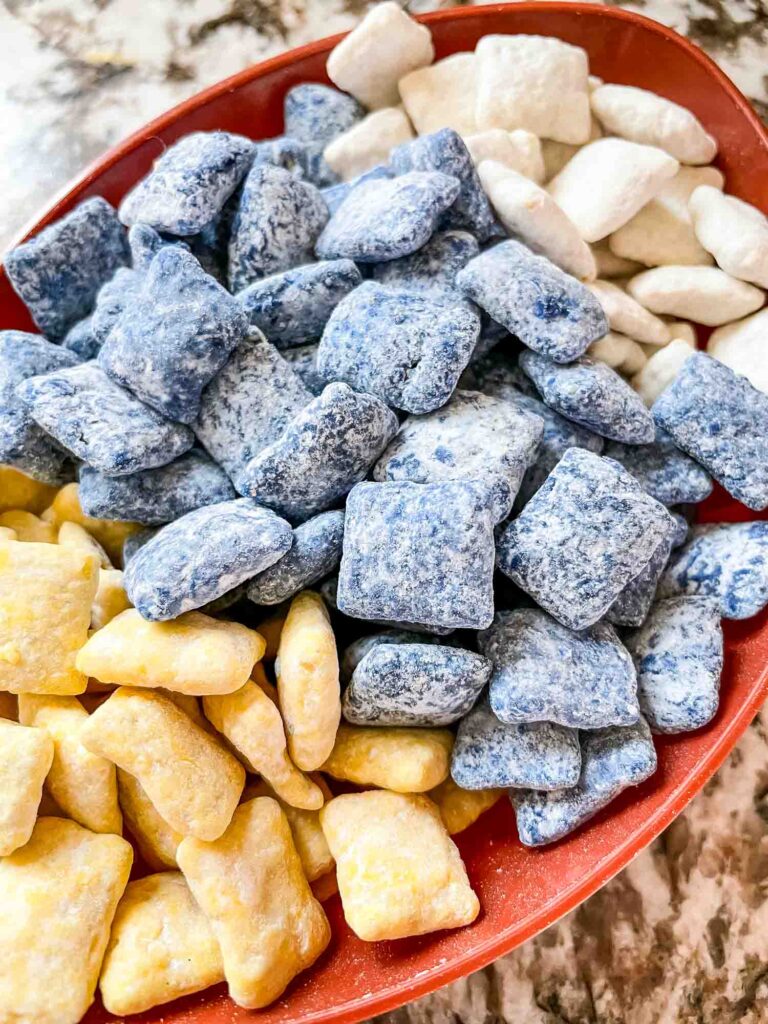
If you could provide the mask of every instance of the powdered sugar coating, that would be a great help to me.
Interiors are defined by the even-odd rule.
[[[644,492],[619,464],[582,449],[568,449],[543,486],[505,530],[498,544],[498,567],[558,621],[572,629],[585,629],[602,617],[624,587],[639,574],[670,529],[671,517],[664,507]]]
[[[84,514],[97,518],[138,522],[147,525],[161,525],[172,521],[199,507],[236,498],[235,490],[223,470],[202,452],[193,449],[167,465],[120,477],[111,477],[85,466],[80,473],[78,497]]]
[[[247,597],[257,605],[271,605],[278,604],[327,576],[337,568],[341,558],[344,527],[344,511],[331,511],[322,513],[295,528],[293,532],[293,544],[287,553],[280,559],[249,582],[247,590]]]
[[[591,343],[608,333],[608,322],[600,303],[583,284],[557,267],[545,257],[535,255],[519,242],[507,240],[487,250],[469,262],[457,277],[457,284],[466,296],[477,303],[528,347],[559,362],[568,362],[582,355]]]
[[[625,641],[636,663],[640,707],[653,732],[676,733],[700,728],[714,717],[719,704],[719,685],[723,662],[723,636],[718,602],[713,598],[684,596],[657,601],[643,627],[626,635]]]
[[[112,278],[117,268],[127,264],[129,255],[127,239],[113,207],[101,197],[96,196],[84,201],[59,220],[43,230],[33,238],[9,251],[4,257],[4,267],[12,286],[28,308],[36,325],[50,339],[55,341],[63,337],[74,324],[90,313],[97,293],[103,284]]]
[[[398,429],[397,417],[373,395],[355,393],[346,384],[330,385],[297,414],[279,438],[256,455],[235,478],[238,491],[252,496],[293,522],[300,522],[338,503],[368,471]]]
[[[88,465],[110,476],[122,476],[169,463],[191,447],[195,437],[188,428],[165,418],[113,382],[94,361],[28,379],[19,386],[17,394],[28,406],[33,419],[62,445]]]
[[[68,349],[83,361],[94,359],[100,350],[101,344],[95,337],[92,330],[92,316],[86,316],[70,328],[60,343],[62,348]]]
[[[144,223],[136,223],[128,230],[128,240],[131,256],[131,264],[133,269],[140,272],[144,272],[148,269],[155,254],[162,248],[171,245],[184,249],[189,249],[187,243],[179,239],[171,240],[165,238],[149,225]]]
[[[520,358],[520,366],[535,384],[544,402],[562,415],[607,438],[627,444],[648,444],[654,440],[655,430],[653,418],[639,396],[620,375],[605,364],[585,356],[566,366],[560,365],[535,352],[523,352]]]
[[[571,631],[537,608],[520,608],[515,611],[498,611],[491,627],[478,636],[479,649],[494,663],[489,692],[491,709],[499,720],[510,723],[547,721],[578,729],[602,728],[611,725],[630,725],[637,721],[639,712],[635,671],[630,657],[610,624],[601,621],[583,632]]]
[[[695,459],[737,500],[758,511],[768,506],[768,396],[752,386],[746,378],[702,352],[694,352],[688,358],[671,384],[654,403],[653,416],[657,424],[667,431],[677,445]]]
[[[343,551],[337,597],[339,611],[356,618],[414,623],[445,628],[487,628],[493,617],[493,579],[494,557],[493,514],[487,505],[487,492],[473,482],[427,483],[360,483],[348,496]]]
[[[435,644],[442,643],[447,646],[457,646],[453,640],[446,640],[435,635],[424,634],[418,632],[393,628],[377,633],[361,637],[349,644],[342,653],[340,660],[340,676],[342,683],[347,684],[351,678],[357,666],[369,652],[379,645],[384,644],[392,645],[405,644]]]
[[[617,626],[639,626],[644,622],[653,602],[659,580],[668,562],[680,525],[673,519],[670,523],[668,532],[660,541],[644,568],[621,591],[605,614],[607,620]]]
[[[394,292],[372,281],[366,281],[339,303],[328,321],[318,349],[318,370],[328,380],[342,380],[356,388],[376,395],[388,404],[415,414],[427,413],[442,406],[452,394],[477,342],[480,326],[479,316],[469,305],[440,296]]]
[[[138,296],[123,312],[100,351],[97,361],[107,374],[157,411],[180,422],[191,423],[198,413],[203,389],[221,368],[231,353],[246,336],[247,322],[235,299],[205,271],[191,253],[169,246],[159,250],[152,260]]]
[[[300,141],[305,145],[309,159],[309,177],[317,185],[331,185],[337,178],[324,161],[322,153],[327,144],[350,128],[365,116],[365,109],[352,96],[324,84],[312,82],[298,84],[287,91],[284,101],[284,121],[286,134]]]
[[[655,441],[651,444],[626,446],[614,441],[606,446],[605,455],[621,463],[638,481],[645,490],[663,504],[670,505],[701,502],[709,496],[712,490],[712,481],[705,469],[679,449],[665,431],[657,428]]]
[[[196,234],[217,216],[246,173],[253,157],[253,143],[245,137],[222,131],[192,133],[183,137],[161,155],[148,175],[124,197],[119,209],[120,218],[124,224],[131,225],[142,222],[158,230],[184,236]]]
[[[718,601],[722,617],[728,619],[745,619],[757,614],[768,602],[768,521],[710,524],[694,526],[690,540],[674,554],[659,584],[658,597],[664,598],[682,595],[698,595],[712,597]]]
[[[302,382],[309,392],[315,397],[321,394],[325,386],[325,382],[317,367],[317,355],[319,343],[297,346],[283,350],[282,354],[285,360],[290,363],[296,374],[301,378]]]
[[[322,189],[321,193],[325,201],[331,216],[335,214],[343,202],[354,188],[366,181],[382,179],[392,179],[394,175],[390,168],[384,164],[380,164],[350,180]]]
[[[163,528],[134,554],[125,567],[124,585],[130,600],[143,617],[152,621],[166,621],[216,600],[279,559],[291,546],[293,535],[288,523],[249,499],[241,498],[196,509]]]
[[[359,271],[353,261],[345,260],[319,262],[297,267],[255,282],[238,294],[238,300],[252,326],[262,331],[270,342],[280,349],[302,344],[319,338],[333,310],[342,299],[361,283],[362,279]]]
[[[91,317],[91,332],[100,349],[125,309],[131,308],[140,296],[144,281],[144,273],[128,267],[119,267],[112,278],[103,285],[98,292]]]
[[[479,253],[479,246],[474,237],[466,231],[450,230],[435,233],[429,241],[414,253],[401,258],[371,265],[371,278],[380,285],[402,291],[417,292],[427,294],[436,292],[440,294],[447,292],[455,294],[456,275],[467,263]]]
[[[629,786],[638,785],[655,773],[658,764],[649,725],[641,718],[637,724],[627,727],[613,727],[581,733],[582,771],[577,786],[554,793],[515,791],[509,794],[515,810],[520,841],[527,846],[537,846],[556,841],[585,823]]]
[[[497,720],[486,698],[464,718],[459,726],[451,761],[451,777],[461,788],[471,790],[505,787],[528,787],[540,790],[556,790],[575,785],[579,778],[581,763],[578,734],[575,730],[547,722],[508,724]]]
[[[451,724],[469,712],[487,681],[492,667],[484,656],[456,647],[419,642],[391,644],[387,642],[373,645],[355,667],[343,700],[342,713],[347,721],[358,725],[401,726],[439,726]]]

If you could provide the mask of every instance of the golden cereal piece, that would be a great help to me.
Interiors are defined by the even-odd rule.
[[[89,717],[82,730],[81,738],[86,747],[94,753],[106,758],[136,777],[156,809],[169,825],[181,834],[213,841],[223,833],[230,821],[244,787],[245,772],[241,764],[210,735],[197,725],[167,697],[152,691],[120,687]]]
[[[58,543],[64,546],[92,552],[97,556],[102,569],[112,569],[112,564],[102,545],[78,523],[66,521],[61,524],[58,530]]]
[[[91,614],[91,629],[95,631],[102,629],[122,612],[132,607],[123,586],[123,571],[115,569],[105,569],[100,570],[98,587]]]
[[[496,804],[504,794],[504,789],[494,789],[469,791],[459,788],[450,776],[446,780],[428,794],[437,805],[449,835],[457,834],[470,826],[487,810]]]
[[[293,764],[287,752],[285,732],[279,710],[262,688],[251,680],[235,692],[230,694],[203,697],[204,713],[216,730],[222,734],[237,752],[249,771],[261,775],[272,787],[281,799],[293,806],[312,810],[322,806],[324,799],[322,791]]]
[[[133,836],[144,860],[151,869],[158,871],[177,867],[176,851],[183,836],[170,826],[157,811],[138,780],[128,772],[118,768],[117,775],[119,800],[127,827]]]
[[[471,888],[458,850],[448,835],[437,807],[426,796],[380,791],[340,795],[325,805],[320,814],[321,824],[337,864],[336,873],[346,921],[358,937],[366,941],[391,940],[469,924],[479,913],[479,901]]]
[[[0,1021],[16,1024],[77,1024],[92,1002],[116,907],[127,883],[132,861],[131,845],[117,835],[97,835],[66,819],[51,817],[39,818],[28,844],[0,862],[0,950]]]
[[[81,744],[81,733],[84,725],[89,719],[88,713],[76,697],[21,694],[19,698],[19,717],[23,724],[43,728],[51,737],[54,744],[54,757],[46,783],[47,788],[65,815],[94,832],[122,834],[122,818],[118,804],[115,766],[112,762],[94,754]]]
[[[6,526],[0,526],[0,541],[6,542],[18,540],[18,535],[16,531],[10,527]]]
[[[85,691],[87,677],[75,668],[76,653],[86,641],[92,606],[98,583],[98,562],[92,554],[45,543],[0,544],[0,688],[16,693],[76,694]]]
[[[197,905],[183,876],[177,872],[165,872],[129,882],[115,914],[110,940],[104,959],[100,981],[101,996],[108,1013],[120,1016],[138,1013],[182,996],[200,991],[224,980],[221,952],[208,920]]]
[[[0,857],[4,857],[28,842],[34,827],[42,794],[43,784],[54,756],[53,742],[45,730],[27,727],[1,718],[0,723]],[[1,913],[7,913],[7,908],[3,907]]]
[[[50,505],[43,514],[43,518],[50,522],[57,528],[67,521],[79,524],[98,541],[107,553],[113,565],[122,566],[122,554],[124,541],[129,536],[143,528],[140,524],[129,522],[97,519],[86,515],[82,510],[79,501],[77,483],[70,483],[57,492]]]
[[[230,996],[238,1005],[248,1008],[262,1008],[278,998],[292,979],[316,960],[330,941],[330,928],[324,912],[311,892],[294,845],[286,817],[276,801],[262,796],[239,806],[227,831],[214,843],[185,837],[179,846],[176,858],[197,902],[210,921],[220,945]]]
[[[339,728],[334,749],[321,769],[334,777],[362,785],[371,785],[403,793],[419,793],[428,791],[443,782],[448,776],[453,740],[453,734],[446,729],[361,727],[343,724]]]
[[[265,644],[260,634],[238,623],[216,619],[196,611],[185,613],[175,620],[164,622],[148,622],[134,608],[123,612],[92,635],[78,655],[78,669],[104,682],[136,687],[162,688],[190,695],[230,693],[240,688],[248,679],[254,664],[262,656]]]
[[[259,632],[265,639],[266,647],[263,657],[265,661],[274,661],[277,656],[281,634],[286,617],[286,610],[281,611],[275,612],[260,622],[257,627]]]
[[[160,689],[158,692],[167,697],[199,726],[210,733],[213,733],[211,726],[201,710],[200,700],[196,697],[189,695],[164,689]]]
[[[0,718],[18,722],[18,701],[15,695],[4,691],[0,691]]]
[[[319,768],[332,751],[341,715],[339,669],[335,638],[323,600],[316,592],[304,591],[293,599],[281,634],[275,667],[280,707],[285,724],[289,754],[298,768],[309,771]]]
[[[14,539],[18,541],[53,544],[57,543],[57,531],[53,526],[32,513],[24,510],[11,510],[0,514],[0,526],[12,530],[16,535]]]
[[[10,466],[0,465],[0,512],[10,509],[23,509],[38,514],[48,507],[55,497],[57,491],[56,487],[44,484],[29,477]]]
[[[277,797],[273,789],[264,780],[247,787],[243,795],[244,801],[259,796],[267,796],[276,799],[285,814],[291,829],[292,837],[306,877],[310,883],[332,870],[335,863],[320,825],[319,810],[307,810],[294,807]],[[332,799],[332,793],[321,776],[317,775],[313,780],[321,790],[326,801]]]

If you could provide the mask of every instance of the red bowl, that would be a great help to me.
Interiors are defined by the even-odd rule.
[[[280,1001],[262,1012],[245,1011],[231,1004],[222,986],[132,1018],[145,1024],[229,1024],[258,1018],[260,1024],[283,1022],[353,1022],[390,1010],[485,965],[531,937],[578,905],[621,869],[672,821],[717,769],[749,723],[768,693],[768,611],[750,621],[726,624],[726,658],[720,709],[712,724],[692,734],[658,739],[659,769],[651,781],[624,794],[584,828],[551,847],[527,851],[519,842],[510,805],[503,800],[457,840],[483,909],[471,927],[399,942],[363,943],[346,928],[337,895],[325,904],[334,930],[331,946],[314,968],[300,976]],[[557,36],[588,50],[592,71],[608,81],[643,86],[690,107],[720,143],[719,165],[727,177],[728,191],[768,211],[768,135],[745,98],[706,55],[671,30],[630,12],[586,4],[557,3],[496,5],[440,12],[422,18],[432,29],[438,57],[472,48],[485,33],[532,33]],[[88,195],[101,194],[114,203],[145,173],[166,144],[193,130],[223,128],[262,139],[282,130],[282,99],[289,86],[309,80],[326,81],[325,57],[340,37],[333,37],[290,52],[229,78],[158,118],[97,161],[32,223],[25,235],[35,233]],[[4,276],[0,276],[2,327],[30,328],[29,317]],[[701,510],[705,519],[751,519],[753,515],[719,491]],[[102,1024],[113,1019],[97,1003],[87,1015],[88,1024]]]

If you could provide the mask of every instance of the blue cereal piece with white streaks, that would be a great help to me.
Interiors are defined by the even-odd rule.
[[[672,519],[665,507],[649,496],[619,464],[578,448],[568,449],[540,489],[503,533],[498,546],[498,567],[552,616],[571,629],[585,629],[602,617],[625,586],[640,573],[671,528]]]
[[[523,352],[520,357],[520,366],[536,385],[544,402],[563,416],[609,439],[631,445],[643,445],[651,443],[655,436],[654,420],[641,398],[618,373],[605,364],[585,356],[568,365],[561,365],[535,352]]]
[[[383,179],[391,179],[395,176],[390,168],[383,164],[378,165],[350,180],[326,187],[320,191],[326,203],[330,215],[335,214],[338,209],[353,189],[364,182]]]
[[[482,243],[495,234],[497,225],[496,217],[481,183],[473,161],[460,135],[451,128],[444,128],[436,132],[418,137],[396,147],[390,155],[390,165],[398,175],[416,171],[436,171],[455,178],[460,182],[460,190],[455,201],[442,216],[440,226],[444,228],[457,228],[469,231]]]
[[[672,551],[684,544],[688,539],[690,531],[690,524],[688,520],[684,515],[677,511],[670,509],[670,513],[674,519],[676,528],[673,536]]]
[[[92,315],[81,320],[71,327],[61,342],[61,347],[67,349],[73,353],[82,361],[94,359],[101,347],[101,342],[94,336],[92,328]]]
[[[259,164],[267,164],[285,169],[299,180],[304,179],[308,176],[309,156],[306,145],[297,139],[284,135],[254,143],[253,159],[252,166]]]
[[[633,724],[639,717],[636,676],[632,660],[611,625],[602,621],[581,632],[569,630],[538,608],[520,608],[513,611],[498,611],[490,629],[479,633],[478,648],[494,663],[489,692],[491,710],[501,722],[512,723],[547,721],[577,729],[590,729]]]
[[[117,476],[131,474],[171,462],[193,446],[194,436],[188,427],[170,421],[113,382],[95,362],[91,361],[29,379],[18,386],[17,394],[28,406],[32,418],[64,447],[88,465],[108,475]]]
[[[604,454],[622,464],[638,481],[646,491],[666,506],[704,501],[712,493],[712,480],[706,470],[677,447],[672,439],[662,429],[657,428],[655,441],[647,445],[628,445],[612,442],[607,445]]]
[[[100,350],[115,325],[126,308],[132,310],[139,299],[143,286],[145,277],[145,273],[126,267],[120,267],[116,272],[113,278],[102,286],[96,298],[91,320],[91,332]]]
[[[325,386],[325,381],[317,368],[317,356],[319,344],[311,344],[291,347],[282,351],[283,358],[290,364],[295,372],[300,378],[305,388],[315,397],[321,394]]]
[[[239,293],[237,298],[251,325],[261,330],[271,343],[282,349],[319,339],[331,314],[340,301],[362,282],[361,274],[353,261],[344,259],[309,264],[291,269],[255,282]]]
[[[281,558],[292,544],[293,534],[288,523],[249,499],[241,498],[196,509],[163,528],[132,556],[125,569],[124,586],[131,602],[144,618],[153,621],[167,621],[217,600]]]
[[[153,258],[160,249],[170,245],[189,251],[189,244],[179,239],[167,239],[148,224],[136,223],[128,230],[128,241],[131,254],[131,264],[133,269],[140,272],[145,272],[149,267]]]
[[[456,646],[453,641],[412,631],[394,628],[380,632],[363,636],[349,644],[344,650],[340,658],[340,678],[345,685],[349,682],[357,666],[372,649],[381,644],[395,645],[400,644],[433,644],[442,643],[449,646]]]
[[[78,495],[84,514],[97,518],[138,522],[147,525],[161,525],[172,521],[197,508],[235,498],[236,494],[224,471],[199,450],[193,449],[167,465],[123,477],[109,477],[87,466],[81,470]]]
[[[381,285],[399,291],[419,292],[424,294],[449,292],[455,295],[456,274],[479,252],[478,242],[467,231],[451,230],[436,233],[424,246],[411,254],[398,259],[371,265],[371,278]]]
[[[198,416],[193,425],[198,440],[234,480],[251,459],[278,439],[297,413],[312,400],[312,395],[289,363],[255,330],[231,356],[224,367],[203,392]]]
[[[483,629],[490,625],[493,617],[494,521],[484,488],[468,481],[430,484],[398,483],[361,483],[352,490],[347,501],[344,543],[337,596],[338,610],[355,618],[406,623],[419,623],[427,627]]]
[[[444,406],[428,414],[407,419],[374,468],[373,477],[379,481],[409,480],[416,483],[430,483],[451,480],[475,480],[487,488],[494,516],[498,522],[508,515],[526,469],[535,460],[543,429],[543,421],[510,403],[475,392],[457,390]]]
[[[713,598],[682,596],[656,602],[642,628],[626,634],[625,642],[635,661],[641,711],[653,731],[659,733],[676,733],[694,730],[708,723],[717,712],[719,701],[719,686],[723,663],[723,635],[718,602]]]
[[[331,511],[319,514],[293,530],[293,545],[282,558],[250,581],[247,587],[247,598],[257,605],[274,605],[289,599],[302,590],[323,579],[337,569],[341,558],[344,527],[344,511]]]
[[[670,434],[675,444],[698,462],[737,500],[754,510],[768,508],[768,395],[758,390],[745,378],[701,351],[691,354],[670,386],[659,397],[651,409],[656,423]]]
[[[203,269],[191,253],[170,246],[161,249],[153,258],[136,299],[125,309],[112,329],[98,356],[98,363],[114,381],[130,390],[145,403],[169,418],[184,423],[192,423],[198,414],[203,389],[224,365],[232,351],[245,339],[248,327],[246,318],[235,299]]]
[[[509,794],[516,814],[519,838],[525,846],[534,847],[557,841],[576,829],[590,819],[628,787],[641,784],[656,771],[657,758],[648,724],[641,718],[637,724],[627,727],[613,727],[581,733],[582,771],[577,786],[557,792],[517,791]]]
[[[574,786],[580,777],[581,757],[577,730],[548,722],[509,724],[499,721],[493,713],[486,698],[460,722],[452,754],[450,773],[455,783],[462,789],[473,790],[503,787],[520,787],[548,791]]]
[[[568,362],[581,356],[592,342],[604,336],[609,331],[609,324],[601,305],[594,295],[575,278],[561,270],[543,256],[536,255],[519,242],[508,239],[485,251],[469,262],[456,279],[460,289],[528,347],[558,362]]]
[[[354,185],[329,220],[317,242],[316,253],[320,259],[349,258],[362,263],[377,263],[406,256],[421,248],[430,238],[436,229],[441,216],[457,197],[460,187],[457,179],[435,172],[412,172],[392,179],[372,178]]]
[[[144,223],[158,231],[183,236],[195,235],[218,215],[247,172],[253,158],[253,143],[243,136],[223,131],[189,133],[163,152],[147,176],[126,195],[119,208],[120,218],[125,225]]]
[[[645,621],[654,599],[659,581],[667,565],[679,527],[673,518],[667,534],[660,542],[646,565],[636,577],[629,582],[616,598],[604,616],[607,620],[617,626],[639,626]]]
[[[746,619],[760,612],[768,603],[768,521],[712,524],[694,526],[690,540],[674,554],[659,584],[657,597],[664,598],[681,595],[712,597],[719,602],[721,617],[728,619]]]
[[[312,261],[316,242],[328,219],[328,209],[322,196],[313,184],[296,179],[287,169],[260,162],[250,170],[240,193],[232,224],[228,253],[229,266],[228,277],[231,291],[238,292],[255,281]]]
[[[66,482],[70,476],[69,455],[33,420],[29,408],[15,393],[19,384],[29,378],[79,364],[79,358],[67,349],[53,344],[40,335],[14,330],[0,331],[0,463],[12,466],[28,476],[45,483],[56,485]]]
[[[284,122],[286,134],[302,142],[307,149],[308,161],[308,177],[318,186],[329,185],[338,180],[338,176],[332,171],[323,158],[323,150],[329,143],[349,129],[365,116],[365,110],[352,96],[321,83],[303,83],[290,88],[284,99]]]
[[[365,475],[397,431],[397,417],[376,396],[354,392],[345,383],[330,384],[297,414],[278,439],[255,456],[237,476],[234,482],[239,492],[248,495],[297,524],[339,503]]]
[[[327,381],[342,380],[357,389],[375,394],[389,405],[417,415],[430,412],[444,405],[453,392],[477,342],[480,324],[479,315],[467,304],[441,296],[394,292],[374,282],[366,281],[340,302],[331,315],[322,336],[318,352],[318,369]]]
[[[51,340],[58,342],[74,324],[90,313],[99,288],[112,278],[118,268],[128,263],[129,250],[125,232],[112,206],[101,197],[93,197],[84,201],[67,214],[34,237],[11,250],[4,256],[4,267],[10,283],[27,307],[37,327]]]
[[[515,343],[516,341],[504,326],[495,321],[483,311],[481,317],[481,331],[470,361],[470,367],[484,359],[503,341]]]
[[[452,646],[416,642],[401,644],[375,644],[356,666],[343,698],[342,713],[346,721],[359,725],[380,726],[445,726],[457,721],[470,711],[488,680],[491,669],[491,663],[480,654]]]
[[[159,532],[160,527],[147,527],[128,535],[124,541],[123,550],[123,566],[125,567],[131,558],[147,543]]]
[[[538,401],[538,392],[528,377],[519,367],[519,356],[504,349],[498,349],[473,361],[471,368],[467,373],[472,375],[474,387],[490,395],[512,401],[518,401],[520,394],[534,398]]]

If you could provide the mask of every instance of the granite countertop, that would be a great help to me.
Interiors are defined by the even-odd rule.
[[[498,1021],[520,1024],[760,1024],[768,1022],[768,711],[761,712],[722,769],[672,826],[621,874],[567,918],[490,967],[385,1017],[388,1024],[485,1024]],[[0,67],[0,250],[51,195],[100,152],[158,113],[218,79],[288,48],[353,26],[368,6],[363,0],[0,0],[0,33],[4,55]],[[707,49],[768,119],[768,0],[636,0],[626,5],[677,29]],[[451,0],[417,0],[407,6],[414,12],[455,5]]]

